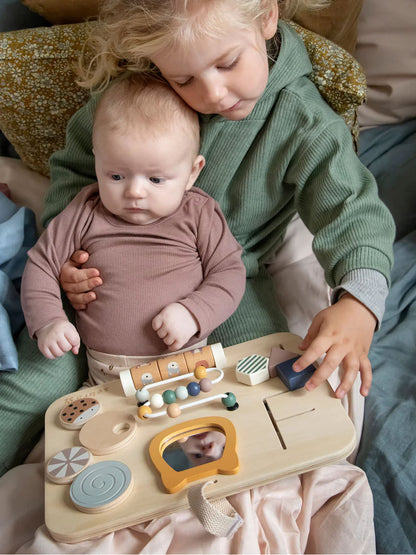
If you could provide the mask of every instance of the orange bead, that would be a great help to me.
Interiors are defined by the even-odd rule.
[[[181,411],[180,407],[177,403],[173,403],[169,405],[168,404],[167,410],[166,408],[168,416],[172,418],[178,417],[181,413]]]
[[[137,411],[137,415],[140,419],[144,420],[146,419],[145,414],[150,414],[152,413],[152,409],[148,406],[147,405],[143,405],[139,407]]]

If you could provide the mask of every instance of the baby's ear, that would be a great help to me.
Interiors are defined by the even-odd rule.
[[[275,35],[277,30],[277,26],[279,18],[279,12],[277,2],[276,2],[275,6],[265,15],[262,24],[262,31],[264,39],[267,40],[271,39]]]
[[[205,164],[205,160],[204,156],[200,155],[198,155],[194,160],[191,172],[186,189],[187,190],[188,190],[193,186]]]

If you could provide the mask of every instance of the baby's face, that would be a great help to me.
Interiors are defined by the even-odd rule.
[[[203,156],[194,157],[191,153],[195,151],[191,135],[182,130],[173,130],[160,132],[152,131],[147,134],[142,125],[139,130],[133,132],[131,126],[127,126],[125,131],[109,131],[107,127],[95,133],[94,146],[95,164],[101,200],[108,211],[128,222],[139,225],[147,225],[173,213],[179,206],[186,190],[191,188],[204,164]]]
[[[189,438],[185,442],[181,443],[181,447],[193,466],[197,466],[220,459],[223,453],[225,442],[225,435],[221,432],[213,430],[206,432],[187,437]]]

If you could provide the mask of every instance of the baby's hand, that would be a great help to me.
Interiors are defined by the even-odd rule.
[[[367,355],[369,351],[376,324],[376,318],[366,307],[351,295],[346,293],[336,304],[319,312],[314,318],[306,336],[299,347],[306,352],[293,365],[294,371],[300,371],[324,354],[324,360],[305,385],[306,389],[312,390],[326,380],[337,367],[342,363],[343,371],[341,382],[335,393],[337,398],[342,398],[351,388],[359,371],[361,375],[361,386],[360,391],[363,396],[367,396],[371,385],[372,377],[371,365]]]
[[[193,316],[184,306],[179,303],[171,303],[162,310],[152,321],[152,326],[158,335],[169,348],[172,352],[181,348],[199,331],[197,322]]]
[[[80,345],[80,337],[75,327],[69,322],[65,320],[58,320],[39,329],[36,333],[39,349],[44,356],[49,359],[54,359],[61,356],[71,350],[74,354],[78,354]]]

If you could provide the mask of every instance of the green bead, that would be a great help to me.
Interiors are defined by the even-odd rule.
[[[167,390],[163,392],[162,396],[165,403],[168,404],[174,403],[176,400],[176,396],[174,391],[172,390]]]
[[[235,405],[236,401],[236,396],[231,392],[226,392],[227,396],[227,397],[221,399],[224,406],[227,407],[232,407]]]

